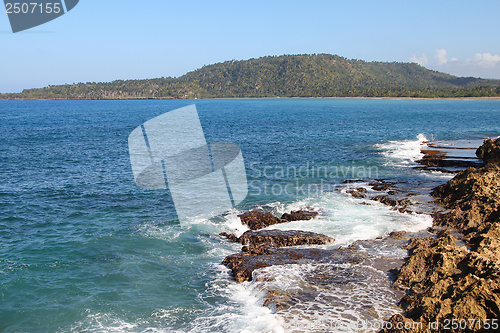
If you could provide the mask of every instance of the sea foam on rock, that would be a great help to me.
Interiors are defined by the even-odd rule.
[[[233,234],[221,233],[220,235],[245,246],[242,249],[243,253],[239,253],[231,255],[225,258],[222,264],[230,267],[234,278],[239,282],[252,280],[252,272],[256,269],[273,265],[278,265],[298,262],[300,260],[321,260],[328,253],[322,254],[324,250],[314,249],[281,249],[279,248],[301,245],[314,245],[325,244],[335,241],[331,237],[317,233],[298,230],[261,230],[255,231],[254,228],[263,228],[274,224],[302,220],[309,220],[316,216],[318,212],[303,210],[293,211],[290,213],[283,213],[281,220],[268,212],[258,210],[244,213],[239,216],[243,224],[248,225],[252,230],[247,231],[238,238]]]
[[[231,270],[231,274],[237,282],[252,281],[252,273],[257,269],[276,265],[295,264],[303,264],[312,262],[317,263],[332,263],[341,264],[350,263],[352,264],[361,262],[363,256],[360,252],[348,249],[339,249],[327,250],[315,248],[278,248],[265,245],[254,247],[250,247],[247,252],[233,254],[228,256],[223,260],[222,264],[228,266]]]

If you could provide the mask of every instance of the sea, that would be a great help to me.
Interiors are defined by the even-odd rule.
[[[276,215],[307,207],[321,213],[309,222],[292,222],[279,225],[279,229],[297,229],[318,232],[335,238],[335,242],[322,248],[346,247],[360,240],[373,240],[399,230],[416,232],[432,225],[431,215],[396,211],[376,202],[360,205],[359,200],[346,193],[347,180],[383,179],[406,186],[406,190],[416,192],[412,200],[423,199],[433,187],[447,181],[454,175],[414,168],[428,140],[482,139],[500,136],[500,100],[348,99],[201,99],[193,100],[54,101],[0,101],[0,332],[327,332],[324,323],[349,323],[365,319],[382,320],[399,311],[397,293],[391,289],[388,273],[373,267],[336,267],[336,281],[324,284],[320,292],[287,310],[263,306],[264,288],[300,289],[317,268],[314,264],[276,266],[259,270],[257,274],[271,274],[272,278],[240,283],[234,281],[228,268],[220,264],[226,256],[240,251],[241,246],[218,235],[221,231],[241,235],[247,228],[241,224],[237,215],[249,210],[264,209]],[[127,138],[134,129],[149,120],[170,111],[194,104],[207,142],[232,142],[240,147],[247,175],[248,196],[235,207],[224,212],[210,211],[192,218],[189,223],[180,223],[169,191],[144,189],[135,184]],[[382,249],[365,248],[373,256],[384,256]],[[353,326],[343,331],[363,332],[371,329]],[[391,255],[405,258],[405,250]]]

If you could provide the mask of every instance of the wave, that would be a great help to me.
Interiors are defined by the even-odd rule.
[[[244,211],[232,208],[226,215],[198,217],[185,226],[147,222],[136,227],[140,236],[148,239],[165,240],[172,246],[180,246],[186,238],[196,238],[203,251],[194,257],[184,254],[183,259],[201,267],[206,281],[204,290],[199,290],[197,306],[176,307],[158,310],[133,322],[121,321],[117,316],[106,314],[92,314],[77,328],[93,332],[113,331],[136,332],[262,332],[272,332],[279,333],[294,330],[304,330],[363,331],[354,329],[348,325],[362,321],[372,323],[400,311],[396,304],[399,298],[391,288],[386,273],[366,265],[330,264],[312,264],[273,266],[258,270],[252,282],[237,283],[229,276],[229,269],[219,264],[225,256],[240,251],[242,245],[228,241],[216,235],[223,231],[240,235],[248,229],[237,216]],[[332,244],[315,247],[332,248],[349,245],[359,240],[377,238],[398,230],[418,231],[433,225],[430,215],[401,213],[375,201],[354,198],[345,192],[349,184],[336,191],[322,193],[315,196],[290,202],[271,202],[253,207],[271,211],[275,216],[307,207],[320,213],[318,217],[308,221],[298,221],[272,225],[268,229],[312,231],[333,237],[336,241]],[[265,296],[269,290],[288,292],[301,287],[310,297],[301,299],[290,309],[281,311],[263,306]],[[389,256],[401,259],[407,254],[405,250],[398,251],[381,245],[359,250],[378,258]],[[337,282],[318,286],[310,283],[309,278],[326,274]],[[356,182],[356,187],[365,186],[368,191],[374,191],[366,184]]]
[[[229,295],[235,303],[227,310],[233,312],[231,321],[238,320],[230,328],[238,327],[243,332],[254,332],[243,327],[259,327],[258,331],[270,332],[293,331],[324,331],[355,332],[372,331],[370,325],[383,325],[383,319],[401,311],[397,304],[401,296],[392,288],[386,272],[367,265],[335,264],[313,263],[315,264],[281,265],[268,267],[254,271],[254,281],[237,284],[229,283],[226,276],[219,277],[220,295]],[[294,201],[290,203],[276,202],[257,206],[279,216],[283,213],[308,207],[321,213],[318,217],[308,221],[298,221],[269,226],[267,229],[298,230],[310,231],[325,234],[336,239],[333,244],[314,247],[325,248],[334,248],[340,246],[347,246],[358,240],[375,238],[388,235],[392,231],[401,230],[413,232],[419,231],[432,225],[432,219],[429,215],[401,213],[378,202],[356,199],[343,191],[327,192],[317,197]],[[281,311],[271,306],[272,311],[263,307],[264,297],[271,290],[298,297],[298,301],[290,308]],[[369,247],[358,249],[383,261],[386,256],[402,260],[406,255],[406,251],[380,242]],[[236,218],[239,212],[235,211],[226,216],[226,222],[220,225],[227,233],[244,228]],[[310,282],[319,277],[329,279],[331,283],[322,283]],[[226,313],[218,315],[220,322],[229,323]],[[203,328],[208,326],[207,322],[214,322],[214,318],[206,317]]]
[[[260,270],[254,275],[256,280],[255,285],[264,290],[271,290],[283,295],[289,295],[295,305],[285,310],[277,309],[276,313],[283,319],[282,327],[287,331],[338,332],[365,332],[362,322],[372,326],[376,322],[382,323],[383,319],[401,311],[396,305],[399,299],[397,292],[393,289],[385,273],[372,267],[359,264],[295,264],[293,265],[272,266]],[[366,331],[371,331],[368,326]]]
[[[319,216],[309,221],[297,221],[269,226],[267,229],[294,230],[310,231],[327,235],[336,239],[334,246],[345,246],[362,239],[373,239],[386,236],[393,231],[402,231],[415,232],[432,226],[432,219],[428,214],[400,213],[381,203],[369,200],[362,200],[356,199],[345,193],[339,192],[326,192],[316,197],[300,200],[289,203],[275,202],[257,207],[270,211],[277,217],[284,213],[308,207],[313,210],[320,212]],[[226,222],[221,225],[225,232],[231,232],[237,235],[243,230],[247,229],[237,218],[237,211],[228,215]]]
[[[391,141],[384,143],[376,144],[375,146],[387,160],[384,164],[388,166],[407,167],[416,165],[416,161],[420,160],[425,155],[421,153],[421,149],[426,147],[428,140],[422,132],[416,136],[416,140],[409,140]]]

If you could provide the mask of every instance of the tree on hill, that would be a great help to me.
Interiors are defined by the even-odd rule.
[[[406,97],[471,97],[500,96],[500,80],[490,80],[468,77],[459,77],[427,69],[415,63],[381,62],[366,62],[329,54],[315,54],[311,55],[294,55],[272,56],[239,61],[228,61],[205,66],[177,78],[172,77],[138,80],[118,80],[98,83],[92,82],[51,86],[38,89],[28,89],[16,94],[0,94],[0,99],[118,99],[141,98],[224,98],[247,97]]]

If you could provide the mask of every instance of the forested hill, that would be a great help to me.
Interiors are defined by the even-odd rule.
[[[430,70],[414,63],[378,62],[367,62],[360,60],[351,60],[336,55],[321,54],[317,55],[295,55],[271,56],[241,61],[229,61],[206,66],[176,78],[171,77],[140,80],[118,80],[106,83],[98,83],[92,82],[51,86],[38,89],[27,89],[20,93],[0,94],[0,99],[118,99],[141,98],[224,98],[247,97],[469,97],[500,96],[500,80],[491,80],[468,77],[458,77]]]

